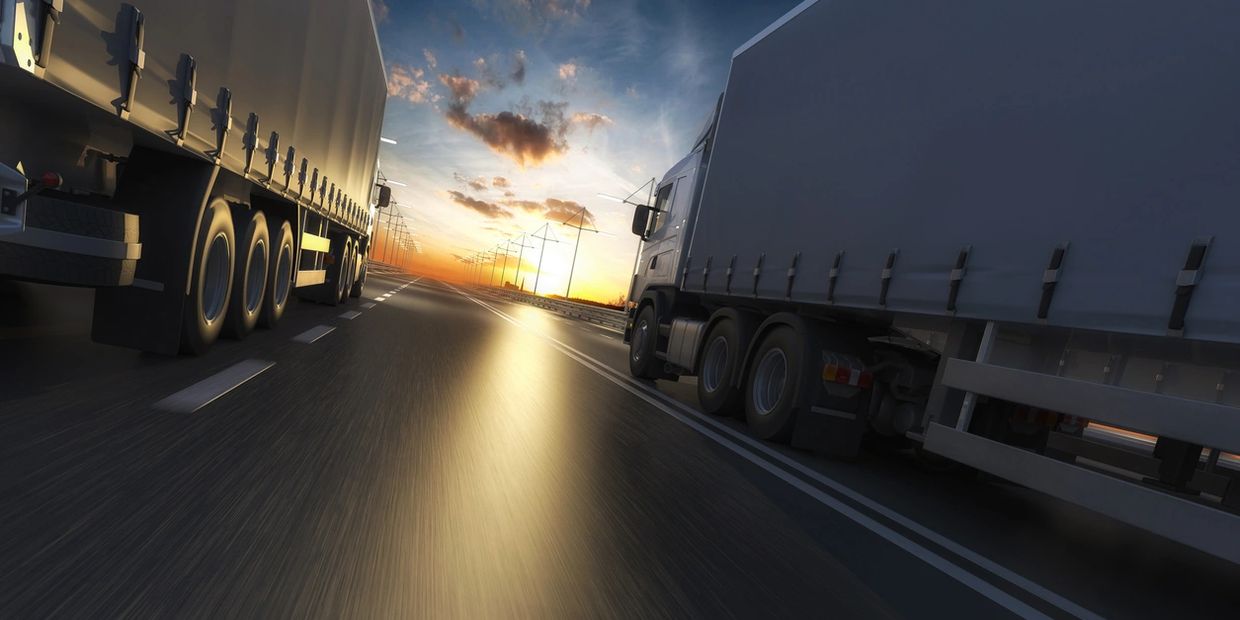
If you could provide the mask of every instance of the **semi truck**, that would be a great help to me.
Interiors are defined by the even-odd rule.
[[[1159,0],[958,2],[807,0],[734,52],[724,92],[690,154],[670,169],[634,213],[633,232],[642,238],[625,334],[631,375],[651,381],[693,377],[704,413],[742,416],[753,436],[848,459],[870,442],[891,444],[1049,494],[1230,561],[1240,562],[1240,199],[1240,5],[1225,2],[1176,3]]]
[[[199,3],[176,0],[0,0],[0,277],[95,288],[91,334],[95,341],[167,354],[205,352],[220,334],[242,338],[258,325],[275,326],[293,296],[333,305],[361,295],[375,209],[386,205],[391,191],[377,184],[377,155],[386,95],[386,79],[370,5],[366,0],[223,0]]]

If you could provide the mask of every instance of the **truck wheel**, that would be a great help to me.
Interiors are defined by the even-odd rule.
[[[630,352],[629,356],[630,372],[634,377],[645,379],[655,379],[662,375],[658,370],[659,360],[655,357],[656,344],[658,337],[658,326],[653,306],[647,305],[639,313],[630,338]]]
[[[337,272],[336,289],[336,303],[342,303],[346,300],[351,289],[352,283],[353,242],[351,238],[346,237],[342,250]]]
[[[703,352],[699,361],[697,391],[699,403],[704,412],[713,415],[736,415],[743,410],[743,392],[735,386],[736,369],[742,355],[740,334],[736,322],[730,319],[724,319],[717,322],[709,331],[704,341]]]
[[[234,212],[234,225],[240,222],[245,223],[237,237],[237,248],[232,290],[223,334],[236,339],[243,339],[253,330],[259,318],[269,280],[271,245],[267,222],[263,212],[255,210],[248,212],[239,209]]]
[[[226,201],[220,198],[212,199],[204,210],[196,243],[192,268],[190,291],[186,301],[181,332],[181,352],[196,355],[204,353],[219,336],[228,308],[234,270],[235,250],[235,237],[230,207]]]
[[[365,260],[364,262],[359,255],[359,275],[350,292],[350,297],[355,298],[361,298],[366,279],[367,273],[367,266]]]
[[[268,271],[268,280],[259,317],[259,325],[270,328],[275,327],[284,313],[292,290],[293,262],[293,234],[289,222],[272,217],[268,222],[268,229],[271,240],[271,253],[269,263],[272,267]]]
[[[746,418],[752,434],[761,439],[775,441],[785,441],[789,439],[795,424],[801,389],[801,376],[804,372],[805,343],[793,328],[780,326],[774,329],[765,336],[751,363],[746,383],[745,402]]]

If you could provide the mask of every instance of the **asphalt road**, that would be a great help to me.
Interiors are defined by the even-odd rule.
[[[1027,490],[925,466],[908,455],[868,453],[855,462],[839,462],[750,440],[739,422],[707,418],[693,409],[692,383],[638,383],[624,373],[626,348],[615,333],[536,309],[493,300],[482,291],[409,278],[372,278],[363,299],[338,308],[297,303],[278,330],[257,332],[244,342],[223,342],[200,358],[161,358],[88,342],[90,292],[0,282],[0,617],[228,616],[263,617],[998,617],[1006,616],[1235,617],[1240,607],[1240,568]]]

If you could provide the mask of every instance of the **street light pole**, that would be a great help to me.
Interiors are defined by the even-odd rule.
[[[520,248],[519,253],[518,262],[516,268],[516,274],[514,277],[514,282],[518,284],[519,290],[523,291],[523,285],[520,280],[520,270],[523,257],[523,250],[527,247],[531,249],[534,247],[525,245],[524,241],[528,233],[521,233],[521,239],[518,243]]]

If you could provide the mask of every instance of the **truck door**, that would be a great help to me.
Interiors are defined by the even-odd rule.
[[[655,202],[656,211],[649,239],[643,252],[643,265],[640,273],[647,279],[646,285],[669,284],[675,283],[680,254],[680,242],[685,224],[685,215],[691,192],[688,175],[683,175],[659,187]]]

